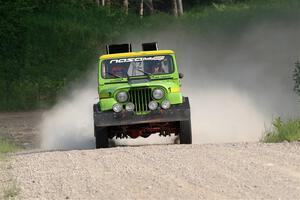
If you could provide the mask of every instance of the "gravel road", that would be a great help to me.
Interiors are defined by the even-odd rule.
[[[241,144],[216,144],[194,145],[154,145],[135,147],[118,147],[109,149],[60,151],[33,153],[20,153],[11,157],[12,172],[20,189],[19,199],[204,199],[300,199],[300,143],[284,144],[239,143]]]

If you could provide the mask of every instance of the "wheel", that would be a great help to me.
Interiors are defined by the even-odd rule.
[[[94,127],[96,148],[98,149],[99,148],[107,148],[109,147],[108,134],[108,129],[106,128],[97,128],[95,125]]]
[[[180,144],[192,144],[192,135],[191,124],[191,120],[187,120],[189,121],[180,121],[180,127],[179,136]]]

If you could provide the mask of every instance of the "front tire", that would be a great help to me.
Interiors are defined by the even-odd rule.
[[[108,148],[109,146],[108,133],[108,129],[106,128],[99,128],[95,126],[94,125],[95,139],[96,147],[97,149],[102,148]]]
[[[179,136],[180,144],[192,144],[192,135],[191,124],[191,120],[187,120],[189,121],[180,121],[180,125]]]

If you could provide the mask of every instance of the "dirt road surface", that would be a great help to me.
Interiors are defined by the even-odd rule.
[[[31,149],[39,147],[39,142],[38,125],[40,121],[44,111],[40,110],[41,111],[21,112],[6,112],[8,113],[2,112],[0,114],[0,138],[4,137],[8,139],[19,146],[26,149]]]
[[[151,145],[132,147],[118,147],[107,149],[40,152],[32,149],[39,148],[38,124],[44,111],[34,111],[36,112],[0,113],[0,136],[5,137],[25,148],[25,151],[14,154],[8,157],[7,168],[0,167],[0,183],[17,185],[18,192],[17,199],[158,199],[300,199],[300,143],[267,144],[255,143],[222,144],[182,145]]]
[[[36,153],[22,153],[12,156],[12,172],[21,190],[18,199],[204,199],[300,199],[300,143],[286,144],[273,144],[247,143],[245,144],[216,144],[194,145],[158,145],[135,147],[118,147],[109,149],[93,150],[86,150],[60,151]]]

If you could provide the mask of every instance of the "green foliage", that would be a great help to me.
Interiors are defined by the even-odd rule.
[[[294,91],[299,95],[300,95],[300,63],[298,60],[295,64],[295,67],[293,77],[295,83],[294,87]]]
[[[296,141],[300,141],[300,119],[291,119],[286,121],[282,121],[280,117],[276,118],[275,118],[272,123],[272,127],[270,130],[266,130],[265,133],[265,134],[262,139],[263,142],[272,142],[270,143],[277,142],[281,142],[286,141],[291,142]]]
[[[30,1],[12,0],[14,1],[1,2],[0,11],[1,22],[0,41],[1,46],[0,51],[0,110],[8,110],[31,109],[43,107],[47,107],[54,103],[60,91],[64,88],[71,82],[81,77],[87,70],[95,65],[98,56],[104,48],[105,42],[110,42],[140,23],[140,19],[132,15],[126,16],[121,10],[98,8],[93,4],[83,1]]]
[[[256,0],[236,0],[200,1],[199,5],[186,12],[182,18],[176,19],[168,14],[160,13],[140,19],[136,14],[125,15],[121,8],[97,7],[94,1],[82,0],[0,0],[0,110],[13,110],[41,108],[53,105],[59,95],[71,82],[79,80],[89,69],[95,66],[98,56],[102,54],[106,43],[112,43],[135,30],[135,34],[142,35],[150,31],[165,29],[171,24],[188,26],[194,32],[207,36],[211,36],[221,31],[225,34],[235,38],[244,31],[244,27],[266,19],[270,16],[278,17],[278,22],[286,16],[291,20],[299,19],[299,14],[295,16],[299,11],[299,2],[295,0],[268,0],[264,1]],[[196,5],[198,1],[194,0],[187,4]]]
[[[224,1],[228,3],[218,3],[220,4],[213,3],[209,6],[201,7],[196,7],[186,12],[184,17],[187,22],[190,21],[198,24],[198,27],[208,24],[213,27],[229,27],[226,29],[236,31],[236,27],[243,27],[246,25],[257,24],[257,22],[261,22],[269,19],[273,20],[278,18],[279,22],[287,18],[291,20],[297,20],[299,17],[298,10],[300,6],[300,2],[297,0],[263,0],[265,1],[257,0],[251,0],[249,1],[241,1],[236,3],[232,3],[229,1]]]

